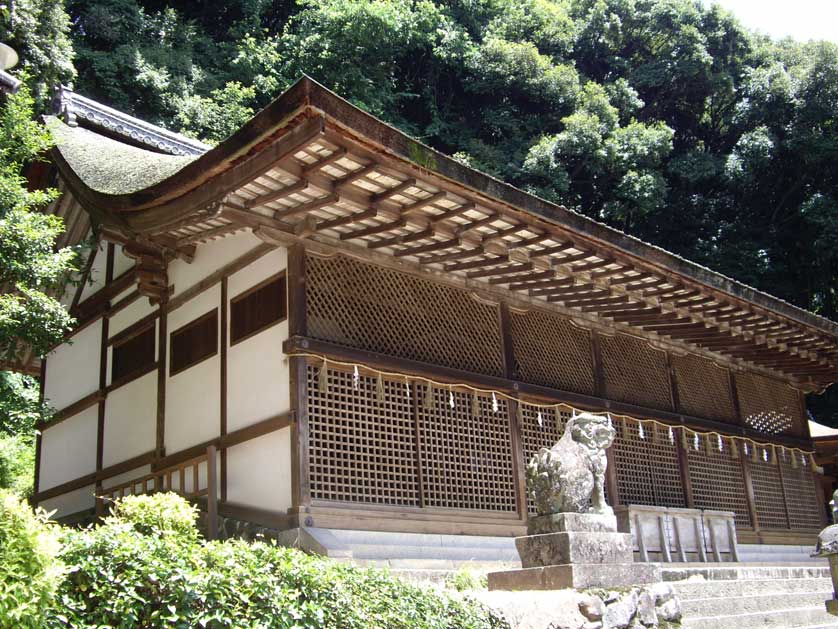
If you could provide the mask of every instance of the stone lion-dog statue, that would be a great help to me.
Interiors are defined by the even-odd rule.
[[[528,490],[535,503],[538,515],[545,515],[568,512],[613,515],[613,509],[605,502],[604,479],[607,463],[606,450],[614,441],[615,431],[609,418],[589,413],[573,414],[566,426],[563,436],[552,448],[541,448],[530,460],[527,470]]]

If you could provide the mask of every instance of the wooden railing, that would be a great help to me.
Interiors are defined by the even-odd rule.
[[[96,510],[98,517],[104,516],[106,504],[127,496],[163,492],[174,492],[188,499],[206,498],[207,526],[207,539],[216,538],[218,515],[218,486],[216,457],[217,449],[215,445],[210,445],[204,454],[168,467],[160,469],[141,477],[97,491]],[[205,478],[201,479],[200,466],[205,464],[206,472]]]

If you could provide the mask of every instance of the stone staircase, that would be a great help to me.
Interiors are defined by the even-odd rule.
[[[827,613],[825,609],[825,601],[832,597],[832,585],[827,566],[810,563],[806,565],[761,565],[749,564],[734,566],[683,565],[662,568],[662,578],[673,585],[682,603],[684,629],[706,629],[768,627],[804,629],[819,627],[838,627],[838,618]]]

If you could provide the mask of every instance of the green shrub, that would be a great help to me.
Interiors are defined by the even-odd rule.
[[[0,627],[40,628],[45,613],[53,605],[53,596],[62,578],[63,570],[62,564],[56,559],[60,544],[60,528],[50,522],[42,510],[35,512],[16,495],[0,488]]]
[[[404,583],[381,571],[360,569],[267,543],[247,543],[242,541],[202,542],[195,529],[195,510],[176,495],[159,494],[122,500],[100,527],[67,532],[61,557],[68,567],[68,574],[60,588],[57,607],[45,623],[49,627],[163,627],[254,628],[259,627],[353,629],[381,628],[486,629],[507,626],[504,622],[476,602]]]
[[[487,588],[487,579],[486,575],[465,567],[463,567],[458,570],[446,578],[446,585],[451,588],[459,592],[463,592]]]
[[[10,489],[22,497],[27,497],[31,495],[33,489],[35,452],[34,437],[28,434],[18,435],[8,435],[0,433],[0,488]]]
[[[148,535],[174,535],[196,541],[198,534],[196,526],[199,514],[197,508],[176,494],[172,493],[159,493],[150,495],[134,495],[123,498],[115,503],[110,511],[115,523],[124,522],[131,523],[138,532]]]

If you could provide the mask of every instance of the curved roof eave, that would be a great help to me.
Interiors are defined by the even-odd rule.
[[[356,135],[379,146],[396,158],[470,189],[478,194],[541,218],[587,238],[601,246],[618,249],[628,255],[709,287],[838,337],[838,324],[627,234],[521,190],[463,164],[427,146],[356,107],[307,76],[303,76],[231,136],[168,177],[149,186],[126,194],[109,194],[94,190],[84,182],[61,155],[60,146],[52,150],[58,167],[81,204],[104,221],[129,232],[147,232],[178,221],[224,196],[224,172],[269,147],[284,134],[285,127],[299,116],[324,116]],[[215,180],[218,185],[206,186]]]

